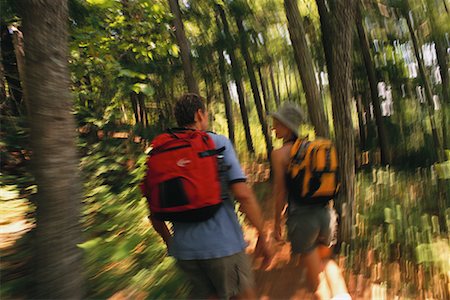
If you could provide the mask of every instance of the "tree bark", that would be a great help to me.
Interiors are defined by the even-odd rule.
[[[240,71],[240,67],[235,55],[234,48],[234,42],[230,32],[228,23],[224,9],[220,5],[216,5],[217,10],[222,21],[222,25],[227,43],[227,52],[230,57],[232,69],[233,76],[236,84],[239,101],[240,110],[244,128],[246,139],[247,149],[250,153],[254,154],[255,153],[252,139],[250,131],[250,126],[245,102],[244,89],[242,82],[242,76]]]
[[[225,60],[223,54],[222,49],[218,49],[219,63],[219,68],[221,83],[222,91],[224,100],[225,110],[227,120],[228,128],[228,135],[230,140],[234,145],[235,141],[235,127],[231,101],[228,87],[228,83],[226,75]]]
[[[321,27],[322,36],[322,41],[325,59],[328,75],[328,79],[330,87],[332,83],[331,73],[332,71],[332,63],[331,59],[332,53],[331,54],[332,48],[332,41],[331,41],[333,34],[330,17],[330,12],[327,7],[324,0],[316,0],[317,7],[318,9]]]
[[[179,5],[178,0],[168,0],[169,2],[170,9],[174,17],[173,23],[175,28],[175,34],[178,46],[180,47],[180,51],[183,68],[185,79],[189,92],[199,94],[199,90],[197,82],[194,77],[190,54],[190,48],[189,43],[186,37],[180,9]]]
[[[258,74],[260,81],[261,88],[263,96],[264,106],[265,111],[268,112],[270,111],[269,102],[269,97],[268,93],[267,84],[263,75],[263,73],[260,66],[258,66]]]
[[[283,71],[283,76],[286,89],[287,94],[288,96],[288,100],[292,101],[291,96],[290,87],[288,81],[288,74],[286,70],[287,68],[282,58],[281,63],[281,64]]]
[[[420,49],[418,43],[410,17],[408,13],[406,13],[405,16],[413,45],[414,51],[419,68],[419,72],[422,78],[424,85],[425,90],[425,94],[428,105],[428,112],[431,125],[435,154],[438,162],[444,162],[444,152],[442,146],[436,126],[435,116],[434,111],[434,106],[430,84],[426,74],[422,59],[421,60],[422,54]]]
[[[377,125],[378,139],[381,153],[381,159],[382,163],[386,165],[391,163],[391,157],[389,149],[388,140],[388,134],[384,125],[381,111],[381,107],[377,89],[377,80],[375,75],[375,71],[366,34],[363,26],[361,10],[360,4],[361,6],[360,0],[357,0],[356,6],[356,10],[355,19],[359,40],[364,62],[370,89],[370,93],[373,106],[374,110],[376,125]]]
[[[355,79],[353,82],[354,99],[355,98],[356,105],[358,117],[359,131],[359,142],[360,150],[363,151],[366,149],[367,130],[366,126],[366,122],[364,112],[364,108],[362,102],[361,87],[360,89],[358,84]]]
[[[280,101],[279,92],[277,89],[277,85],[275,80],[274,75],[272,64],[273,63],[269,63],[269,67],[270,79],[274,96],[275,102],[277,109],[280,105]]]
[[[332,41],[330,64],[330,88],[332,104],[332,110],[335,128],[337,150],[338,150],[341,185],[340,193],[337,199],[337,208],[341,216],[340,239],[349,243],[351,236],[351,229],[354,222],[355,169],[355,149],[354,132],[351,114],[351,104],[352,52],[353,34],[352,29],[354,18],[355,0],[344,0],[342,1],[337,1],[332,4],[331,14],[324,16],[319,16],[327,18],[327,22],[331,22],[332,36],[326,36],[331,32],[327,31],[322,31],[324,41]]]
[[[442,83],[442,119],[443,129],[442,127],[443,135],[443,147],[446,149],[450,149],[450,133],[448,127],[447,110],[449,106],[450,102],[450,82],[448,68],[448,56],[446,50],[444,36],[440,35],[435,37],[436,48],[438,64],[439,64]]]
[[[19,71],[17,65],[17,61],[13,41],[13,36],[9,32],[7,26],[2,24],[1,29],[1,47],[2,63],[3,63],[5,79],[8,84],[8,93],[12,100],[12,105],[11,110],[14,115],[21,115],[21,104],[23,99],[22,86],[20,80]]]
[[[30,111],[30,109],[29,105],[27,101],[26,90],[24,86],[23,85],[25,73],[25,63],[24,44],[23,35],[21,31],[17,28],[14,28],[12,39],[13,41],[15,55],[17,63],[17,68],[20,82],[22,87],[23,101],[25,105],[27,113],[28,115]]]
[[[145,103],[146,96],[142,93],[139,93],[138,96],[138,102],[140,117],[140,121],[144,129],[148,127],[148,120],[147,111]]]
[[[241,48],[241,51],[244,58],[249,78],[255,104],[256,108],[263,135],[265,139],[267,155],[270,162],[270,157],[272,150],[272,142],[270,134],[269,136],[268,128],[258,86],[253,64],[253,61],[248,50],[248,43],[247,34],[245,31],[241,17],[237,15],[235,15],[236,24],[239,32]]]
[[[36,290],[33,298],[60,299],[82,299],[84,295],[82,280],[82,253],[77,246],[81,241],[80,211],[82,194],[78,168],[79,160],[76,149],[76,129],[74,117],[72,113],[72,96],[70,90],[70,79],[68,65],[68,8],[67,1],[39,0],[21,0],[25,44],[26,62],[25,86],[28,92],[30,105],[32,109],[30,113],[32,156],[34,177],[38,186],[36,220],[34,285]]]
[[[297,0],[285,0],[284,2],[285,10],[288,22],[288,28],[294,51],[294,54],[300,76],[302,81],[303,89],[305,92],[309,116],[318,136],[329,137],[329,132],[327,119],[324,111],[323,104],[321,100],[314,73],[314,67],[310,51],[309,51],[305,36],[303,25],[297,3]]]

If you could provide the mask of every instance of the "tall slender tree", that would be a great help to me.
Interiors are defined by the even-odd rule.
[[[32,298],[61,299],[83,299],[81,250],[77,247],[81,240],[80,214],[81,198],[81,184],[78,174],[78,158],[75,142],[76,134],[74,118],[72,111],[72,101],[68,63],[68,8],[67,1],[39,0],[20,1],[22,10],[26,58],[25,75],[25,85],[28,92],[31,110],[30,117],[33,171],[38,188],[37,196],[36,231],[34,246],[35,262],[34,278],[36,291]]]
[[[244,28],[241,14],[244,13],[237,7],[234,11],[234,15],[239,34],[240,40],[241,52],[244,58],[249,78],[253,96],[257,112],[263,135],[265,139],[266,147],[267,154],[269,158],[272,151],[272,143],[271,136],[269,135],[267,123],[264,110],[262,104],[261,98],[255,73],[254,67],[253,60],[249,52],[249,46],[247,34]]]
[[[408,28],[411,38],[416,59],[418,64],[420,76],[421,76],[425,91],[425,97],[428,104],[428,111],[431,127],[434,144],[434,148],[437,160],[437,161],[442,162],[444,161],[444,153],[442,145],[436,124],[436,119],[434,111],[434,105],[432,97],[432,93],[430,83],[425,70],[424,64],[422,59],[423,55],[419,46],[415,31],[414,30],[412,20],[412,14],[409,13],[410,9],[407,0],[402,3],[401,9],[402,13],[406,20]]]
[[[225,108],[225,111],[227,119],[228,131],[228,135],[230,140],[234,145],[235,141],[235,129],[234,118],[233,114],[232,105],[229,92],[227,76],[225,60],[223,51],[225,50],[223,45],[227,42],[222,32],[218,13],[216,10],[216,20],[218,35],[217,33],[218,38],[217,45],[217,52],[219,59],[219,68],[220,80]]]
[[[297,0],[285,0],[284,3],[288,24],[288,28],[294,51],[294,55],[303,86],[306,96],[308,111],[311,121],[316,131],[317,135],[324,137],[329,137],[329,132],[327,119],[324,111],[323,102],[322,102],[314,73],[314,66],[311,55],[306,40],[303,25],[297,3]]]
[[[388,134],[384,125],[381,110],[380,99],[379,101],[377,86],[377,80],[375,74],[375,70],[370,52],[369,44],[367,38],[363,25],[360,0],[357,0],[355,14],[355,21],[361,50],[367,75],[370,90],[370,94],[373,106],[378,135],[378,139],[381,153],[381,159],[383,164],[390,164],[391,160],[391,156],[389,151],[388,138]]]
[[[168,0],[169,2],[170,9],[174,17],[173,23],[175,28],[175,34],[178,46],[179,45],[185,79],[189,92],[199,93],[198,85],[193,73],[193,68],[190,55],[190,48],[189,43],[186,37],[180,9],[179,5],[178,0]]]
[[[245,101],[245,94],[244,87],[242,83],[242,75],[240,69],[239,63],[235,55],[234,40],[232,36],[230,31],[228,22],[224,8],[217,3],[216,8],[222,22],[222,26],[227,43],[227,52],[230,58],[232,68],[232,72],[236,85],[238,95],[239,103],[240,110],[246,138],[247,150],[251,153],[255,153],[252,139],[250,131],[250,126]]]

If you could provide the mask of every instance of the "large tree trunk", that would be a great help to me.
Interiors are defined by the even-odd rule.
[[[306,40],[303,25],[297,3],[297,0],[285,0],[284,2],[285,10],[288,22],[288,26],[290,37],[294,51],[294,55],[302,82],[304,92],[305,91],[309,116],[313,125],[315,128],[317,135],[324,137],[329,137],[329,132],[327,119],[324,110],[322,101],[318,89],[314,72],[314,67],[311,55]]]
[[[263,135],[265,139],[267,154],[270,162],[270,157],[272,150],[272,143],[271,136],[269,135],[267,123],[265,116],[265,113],[263,108],[257,81],[254,70],[253,61],[248,50],[248,43],[247,34],[243,26],[242,17],[235,15],[236,24],[239,32],[241,48],[241,51],[244,58],[249,78],[255,104]]]
[[[29,94],[29,103],[32,108],[30,115],[33,172],[38,187],[36,219],[35,262],[34,284],[36,292],[33,298],[58,299],[82,299],[84,295],[82,280],[82,252],[77,246],[81,241],[80,211],[81,203],[81,185],[78,168],[79,160],[76,149],[76,128],[72,110],[72,96],[70,90],[70,79],[68,65],[68,1],[40,0],[21,1],[25,42],[26,64],[25,86]]]
[[[391,156],[389,151],[388,140],[388,134],[384,125],[381,110],[380,101],[378,96],[377,85],[377,80],[375,75],[375,71],[372,60],[369,46],[367,38],[365,31],[363,27],[362,17],[360,5],[361,5],[360,0],[357,0],[356,9],[355,19],[359,40],[364,62],[370,89],[370,93],[375,115],[375,120],[377,125],[378,137],[379,144],[381,153],[381,160],[383,164],[391,164]]]
[[[324,15],[320,15],[320,18],[326,18],[328,24],[333,24],[332,31],[322,31],[323,36],[323,41],[331,41],[331,56],[329,57],[330,83],[330,88],[332,103],[332,109],[335,128],[336,142],[339,158],[339,165],[341,184],[340,194],[337,200],[337,208],[341,216],[340,239],[349,243],[351,236],[351,229],[353,221],[355,186],[355,149],[354,132],[351,114],[351,105],[352,51],[353,34],[352,29],[354,16],[355,0],[344,0],[335,2],[330,5],[331,12]],[[330,45],[324,45],[325,48],[330,46]],[[330,32],[332,36],[327,36]]]
[[[250,126],[245,101],[245,96],[244,88],[242,82],[242,76],[240,71],[240,67],[235,55],[234,44],[229,28],[229,25],[225,13],[224,9],[220,5],[216,5],[217,10],[221,19],[224,32],[227,43],[227,52],[230,57],[232,69],[233,76],[236,84],[239,102],[240,110],[244,128],[246,139],[247,148],[249,152],[253,154],[255,153],[252,139],[250,131]]]
[[[432,93],[429,81],[426,75],[425,68],[421,59],[422,55],[412,24],[411,19],[409,13],[405,13],[405,16],[413,45],[414,51],[417,61],[419,68],[419,72],[421,76],[424,86],[425,90],[425,94],[428,105],[428,112],[430,120],[434,144],[434,148],[437,160],[437,161],[442,162],[444,161],[444,152],[442,146],[436,126],[435,116],[434,111],[434,105],[432,97]]]
[[[173,21],[175,29],[175,34],[177,41],[178,46],[180,47],[180,51],[182,62],[185,79],[189,92],[199,94],[199,89],[193,73],[193,69],[191,61],[189,44],[187,38],[186,38],[179,5],[178,0],[169,0],[170,9],[174,17]]]

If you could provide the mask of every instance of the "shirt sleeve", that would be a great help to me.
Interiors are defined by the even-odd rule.
[[[225,149],[223,153],[224,157],[224,163],[230,167],[228,171],[228,179],[230,184],[238,182],[246,182],[246,177],[243,172],[235,151],[233,146],[230,140],[224,136],[220,135],[212,134],[214,140],[217,148],[219,148],[225,145]]]

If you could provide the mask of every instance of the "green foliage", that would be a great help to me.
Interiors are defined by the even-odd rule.
[[[383,282],[390,288],[401,285],[402,290],[396,290],[392,293],[406,297],[415,297],[423,290],[433,293],[438,299],[442,284],[433,280],[433,273],[444,277],[450,270],[450,266],[447,259],[450,254],[450,247],[448,241],[450,207],[443,211],[439,209],[437,199],[437,187],[436,174],[428,169],[417,169],[415,173],[411,172],[398,172],[388,169],[373,169],[372,172],[362,172],[358,174],[355,204],[356,221],[354,225],[351,244],[342,246],[341,250],[348,267],[356,274],[363,274],[369,277],[372,281]],[[410,265],[413,270],[402,269],[399,279],[395,279],[389,270],[395,264],[402,266]],[[426,286],[420,286],[417,282],[418,278],[413,276],[423,267],[426,271],[423,280],[427,282]],[[384,267],[380,274],[376,272],[377,263],[381,263]],[[417,285],[412,289],[406,289],[408,282]]]
[[[85,193],[83,215],[86,241],[79,246],[84,250],[85,265],[88,281],[88,296],[95,298],[107,298],[119,292],[131,295],[142,294],[151,299],[162,297],[167,298],[184,297],[188,291],[185,280],[178,272],[174,263],[173,259],[166,257],[166,251],[164,243],[154,231],[147,217],[148,213],[145,201],[139,189],[139,184],[143,177],[144,170],[145,154],[132,151],[133,147],[116,140],[107,140],[100,143],[86,146],[87,152],[81,163],[85,180]],[[172,289],[167,289],[168,286],[177,287]]]

